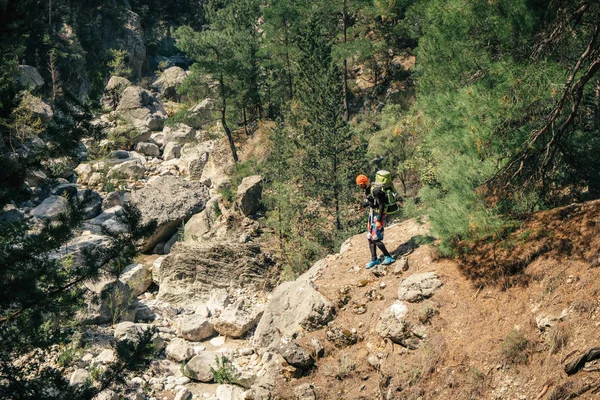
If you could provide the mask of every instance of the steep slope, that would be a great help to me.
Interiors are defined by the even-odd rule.
[[[412,220],[386,228],[385,243],[400,258],[385,275],[377,277],[362,267],[368,259],[368,246],[362,234],[352,237],[342,248],[342,252],[321,261],[307,273],[319,291],[336,305],[337,317],[326,328],[303,335],[296,341],[310,349],[313,337],[325,347],[325,355],[317,361],[317,368],[300,379],[289,379],[277,387],[281,398],[296,398],[293,389],[304,383],[312,385],[317,399],[540,399],[595,398],[600,390],[600,367],[593,362],[587,364],[585,369],[569,377],[563,367],[590,348],[600,345],[599,331],[600,291],[597,230],[600,202],[596,201],[535,214],[503,242],[497,243],[496,259],[510,263],[519,259],[521,268],[515,271],[519,285],[509,287],[494,268],[502,268],[501,262],[490,263],[489,247],[479,243],[461,262],[436,258],[434,246],[417,244],[426,242],[427,226]],[[409,310],[405,318],[413,338],[406,343],[411,349],[382,338],[376,330],[383,311],[398,300],[398,287],[405,278],[430,271],[436,272],[443,284],[429,299],[404,303]],[[336,341],[339,346],[352,341],[356,332],[357,344],[336,348],[335,332],[341,332],[347,341]],[[496,279],[497,284],[479,279],[473,280],[472,268],[479,268],[477,278],[487,274]],[[408,270],[394,276],[394,267],[402,262],[407,259]]]

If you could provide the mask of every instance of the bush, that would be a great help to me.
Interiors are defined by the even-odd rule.
[[[237,381],[238,375],[237,371],[229,359],[225,356],[215,356],[216,364],[217,364],[216,368],[210,367],[213,377],[214,383],[225,384],[235,384]]]
[[[529,342],[521,331],[514,329],[505,337],[501,346],[504,359],[508,364],[525,364],[528,360],[528,356],[527,349],[529,345]]]

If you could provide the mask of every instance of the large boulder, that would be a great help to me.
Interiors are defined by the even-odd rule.
[[[123,91],[121,99],[116,109],[119,115],[128,122],[135,126],[145,127],[151,130],[155,131],[162,130],[164,119],[168,116],[162,103],[153,95],[148,91],[139,87],[134,86],[130,86]]]
[[[150,269],[144,264],[139,263],[137,264],[132,264],[128,266],[123,270],[121,275],[119,279],[124,283],[128,285],[132,290],[135,296],[138,296],[146,291],[152,282],[152,275]]]
[[[174,304],[191,304],[206,301],[213,288],[222,288],[257,285],[264,281],[266,273],[272,265],[272,261],[269,256],[261,252],[260,247],[244,244],[231,244],[226,242],[212,243],[201,243],[177,242],[169,255],[165,257],[161,265],[159,279],[160,283],[158,299]]]
[[[86,282],[85,285],[89,291],[88,298],[86,302],[88,306],[87,313],[83,318],[86,322],[95,324],[112,323],[119,321],[133,321],[137,310],[137,301],[130,287],[122,282],[108,277],[104,277],[97,281]]]
[[[122,77],[116,76],[111,76],[104,90],[104,94],[101,99],[101,104],[111,109],[115,109],[118,105],[121,99],[124,90],[128,87],[134,85],[127,79]]]
[[[376,331],[381,337],[390,339],[394,342],[399,344],[404,345],[406,340],[410,339],[412,335],[410,328],[410,324],[406,319],[408,308],[404,303],[398,302],[388,307],[381,315],[378,323],[376,327]]]
[[[173,176],[164,176],[153,179],[141,189],[133,192],[131,196],[131,202],[138,207],[142,215],[142,222],[147,222],[151,220],[156,220],[157,226],[153,234],[147,238],[142,246],[142,252],[150,252],[159,242],[168,240],[180,226],[193,215],[201,211],[209,197],[208,190],[202,183],[185,181]]]
[[[229,143],[226,137],[225,137],[215,142],[209,157],[202,170],[202,174],[200,180],[204,182],[210,180],[215,188],[219,188],[229,183],[230,181],[229,175],[227,172],[233,168],[235,164]]]
[[[186,362],[194,356],[193,346],[183,339],[179,338],[175,338],[168,344],[165,351],[167,358],[168,358],[178,363]]]
[[[39,98],[32,95],[26,93],[23,97],[21,104],[22,107],[26,109],[34,115],[32,116],[39,118],[42,123],[47,123],[54,117],[54,113],[50,105]]]
[[[317,291],[309,281],[294,281],[281,284],[274,292],[256,329],[253,341],[254,347],[264,348],[278,343],[282,335],[291,336],[302,330],[311,331],[322,327],[334,318],[334,307],[332,303]]]
[[[398,296],[399,300],[404,300],[410,302],[417,302],[432,296],[437,289],[442,286],[442,282],[435,272],[429,272],[425,273],[412,275],[400,282],[398,292]]]
[[[196,381],[205,382],[211,382],[213,379],[212,369],[218,369],[217,360],[218,353],[208,351],[210,352],[204,352],[193,357],[186,365],[184,369],[187,376]]]
[[[174,142],[182,145],[189,142],[195,140],[196,136],[196,130],[188,125],[182,124],[177,124],[170,126],[166,126],[163,131],[164,136],[163,140],[165,144],[170,142]]]
[[[154,82],[153,86],[157,89],[160,94],[162,98],[178,100],[177,87],[181,85],[186,77],[187,77],[187,73],[181,68],[177,66],[173,66],[163,71],[159,78]]]
[[[216,209],[220,196],[217,196],[210,199],[206,204],[205,209],[201,212],[192,216],[186,224],[184,229],[185,233],[185,241],[195,241],[202,240],[204,235],[209,233],[213,228],[218,217]]]
[[[67,213],[69,207],[69,203],[67,199],[61,196],[51,196],[46,198],[43,202],[31,211],[31,215],[37,218],[44,219],[53,219],[57,218],[61,214]]]
[[[179,335],[184,339],[192,341],[201,341],[207,339],[215,334],[215,330],[212,323],[206,318],[200,315],[193,314],[191,315],[186,315],[179,321]]]
[[[126,161],[115,165],[108,171],[107,177],[115,179],[123,179],[134,180],[143,178],[146,170],[144,166],[138,159]]]
[[[147,156],[153,157],[157,157],[161,154],[159,148],[156,144],[144,142],[140,142],[135,145],[135,150],[138,152]]]
[[[214,141],[210,140],[195,144],[188,143],[184,145],[181,150],[181,155],[180,170],[182,174],[187,174],[192,179],[200,179],[202,176],[204,168],[214,147]]]
[[[20,86],[24,89],[36,90],[40,88],[44,85],[44,81],[36,68],[32,66],[26,65],[18,65],[19,75],[18,79]]]
[[[181,145],[178,144],[174,142],[170,142],[165,145],[163,152],[163,159],[167,161],[173,159],[180,158],[181,154]]]
[[[264,308],[262,305],[255,305],[246,300],[241,300],[226,308],[213,322],[214,328],[219,334],[230,337],[237,338],[241,337],[249,330],[255,327],[263,314]]]
[[[244,178],[237,189],[236,204],[239,210],[246,216],[254,215],[258,210],[260,206],[262,195],[262,183],[263,179],[262,176],[257,175]]]

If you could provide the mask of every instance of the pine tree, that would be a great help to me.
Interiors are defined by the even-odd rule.
[[[356,137],[344,119],[343,91],[340,70],[331,57],[331,47],[323,33],[319,15],[314,15],[308,22],[298,43],[300,51],[298,66],[299,74],[298,79],[300,107],[294,116],[299,135],[298,141],[303,152],[302,165],[302,176],[308,194],[321,200],[328,207],[333,207],[332,215],[336,229],[340,231],[343,227],[342,219],[343,209],[348,201],[348,191],[353,181],[353,175],[360,167],[365,144],[360,137]]]

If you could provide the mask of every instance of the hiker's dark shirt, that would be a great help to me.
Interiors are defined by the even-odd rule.
[[[373,188],[373,192],[371,195],[371,186],[369,185],[365,190],[365,194],[366,200],[361,205],[361,207],[369,207],[373,209],[378,209],[378,216],[384,216],[384,211],[386,200],[386,195],[384,191],[377,188]]]

